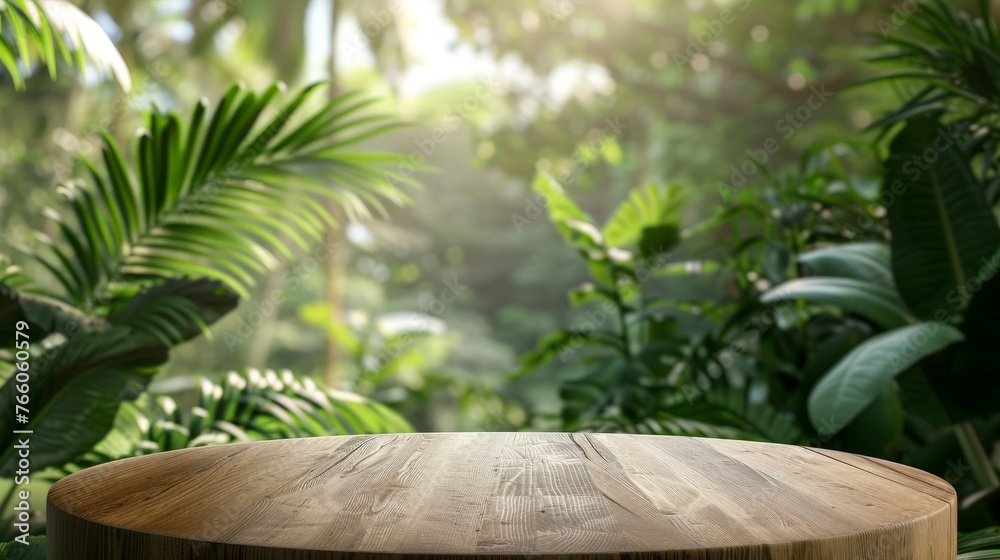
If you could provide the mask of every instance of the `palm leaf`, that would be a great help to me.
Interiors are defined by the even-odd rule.
[[[146,128],[139,133],[136,163],[128,165],[115,141],[106,133],[101,165],[83,160],[92,182],[88,187],[68,186],[60,191],[67,197],[71,217],[52,216],[66,243],[52,247],[50,257],[37,256],[62,287],[67,301],[84,308],[93,307],[112,282],[128,282],[130,278],[204,278],[217,281],[245,298],[257,272],[278,262],[278,256],[291,257],[295,246],[305,249],[334,221],[319,201],[330,198],[342,204],[351,218],[382,209],[382,199],[401,205],[408,200],[400,185],[416,185],[398,154],[353,150],[354,142],[399,125],[389,117],[361,112],[372,102],[355,100],[357,94],[348,94],[307,113],[306,108],[318,87],[310,86],[282,106],[275,101],[284,86],[276,84],[259,94],[234,85],[212,111],[203,101],[184,125],[178,115],[153,110],[147,114]]]
[[[219,282],[206,280],[171,279],[162,284],[155,285],[136,293],[129,291],[119,294],[108,316],[108,323],[130,327],[138,332],[148,334],[168,346],[174,346],[201,334],[211,337],[207,327],[236,307],[239,301],[235,294]]]
[[[960,534],[958,538],[958,560],[996,560],[1000,559],[1000,527],[992,527],[973,532]]]
[[[640,433],[764,441],[780,443],[798,443],[803,437],[791,413],[779,411],[765,402],[753,402],[746,390],[734,388],[718,388],[705,393],[703,398],[693,402],[680,401],[665,405],[648,418],[636,423],[634,429]]]
[[[326,389],[311,379],[295,375],[286,370],[280,372],[251,370],[239,373],[231,371],[220,384],[201,378],[197,405],[183,412],[172,398],[160,395],[145,402],[128,403],[120,409],[115,429],[90,452],[72,462],[74,469],[101,463],[116,458],[189,447],[247,441],[314,436],[409,432],[413,429],[403,418],[386,406],[356,394]]]
[[[5,34],[0,33],[0,62],[11,76],[16,88],[23,89],[25,85],[25,75],[30,72],[30,64],[36,60],[49,71],[51,77],[55,78],[60,53],[67,64],[75,61],[70,53],[75,53],[75,60],[82,70],[86,60],[90,62],[100,73],[113,76],[121,89],[126,92],[131,89],[131,78],[127,66],[111,40],[96,21],[70,2],[63,0],[0,0],[0,32],[9,30],[10,41]]]
[[[25,321],[30,325],[32,338],[40,340],[53,333],[60,333],[68,335],[104,330],[109,325],[102,318],[84,313],[64,302],[41,295],[16,290],[0,281],[0,322],[10,325],[20,321]],[[10,330],[10,336],[0,337],[0,347],[7,347],[6,342],[13,341],[14,335]]]
[[[930,111],[942,111],[966,114],[973,112],[981,115],[1000,111],[1000,89],[997,85],[1000,74],[1000,43],[996,31],[996,24],[986,3],[980,3],[980,17],[973,19],[943,1],[932,5],[924,5],[907,20],[906,33],[895,33],[878,38],[884,45],[891,49],[890,53],[872,60],[901,63],[902,67],[860,83],[912,81],[925,84],[894,112],[876,121],[871,127],[886,130],[895,123],[916,118]]]

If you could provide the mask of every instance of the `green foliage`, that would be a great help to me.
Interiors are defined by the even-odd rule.
[[[651,183],[644,188],[631,190],[628,200],[619,205],[602,229],[602,233],[607,244],[616,247],[627,247],[639,243],[641,255],[645,257],[656,255],[658,246],[671,247],[679,243],[679,234],[680,212],[683,207],[683,197],[678,187],[664,187]]]
[[[958,560],[995,560],[1000,559],[1000,527],[993,527],[973,532],[960,534],[958,537]]]
[[[290,241],[304,248],[334,221],[316,198],[334,198],[353,216],[365,215],[369,205],[381,209],[380,196],[399,203],[406,199],[394,183],[412,184],[412,180],[386,167],[398,160],[394,155],[353,150],[358,142],[399,126],[386,117],[360,113],[373,102],[351,93],[325,104],[304,118],[297,118],[318,86],[308,87],[265,120],[263,116],[283,87],[278,83],[258,95],[238,85],[230,89],[213,112],[203,102],[194,112],[185,131],[177,114],[154,111],[147,114],[147,129],[138,136],[138,163],[130,169],[111,135],[104,134],[103,171],[84,159],[94,184],[66,189],[72,221],[53,216],[65,244],[50,247],[49,255],[31,254],[60,284],[65,293],[46,296],[9,267],[0,291],[6,325],[24,319],[31,327],[31,423],[23,427],[38,429],[41,449],[33,458],[35,468],[57,466],[90,448],[110,429],[120,401],[136,399],[176,345],[208,332],[208,326],[233,309],[265,262],[275,262],[274,252],[291,257]],[[17,394],[12,376],[0,390],[0,402],[12,409]],[[0,460],[1,471],[10,474],[10,445]],[[59,334],[58,342],[43,348],[41,340]],[[89,421],[78,422],[81,412]]]
[[[922,323],[892,330],[872,338],[858,346],[826,373],[822,380],[813,388],[809,401],[810,416],[814,426],[831,425],[844,427],[878,397],[880,391],[888,387],[891,380],[911,367],[924,358],[962,340],[962,333],[948,325],[933,323]]]
[[[808,149],[797,166],[765,170],[749,188],[727,189],[726,204],[709,222],[682,229],[660,203],[662,191],[636,190],[613,216],[634,230],[601,229],[549,179],[536,183],[536,191],[558,193],[546,197],[554,225],[585,260],[593,281],[570,292],[571,302],[586,309],[586,320],[548,335],[522,362],[522,375],[555,360],[577,374],[561,382],[563,427],[780,441],[826,447],[893,459],[933,457],[943,465],[958,454],[972,464],[972,476],[958,484],[968,528],[994,522],[997,470],[980,440],[991,441],[1000,391],[997,362],[1000,232],[996,216],[995,84],[973,84],[971,65],[987,68],[998,55],[993,22],[975,21],[936,2],[914,14],[914,29],[943,43],[933,46],[935,77],[914,73],[896,76],[909,82],[922,76],[926,91],[877,124],[889,138],[888,151],[839,143]],[[706,255],[724,238],[727,254],[685,265],[664,262],[641,282],[634,255],[641,229],[676,228],[671,253]],[[717,282],[717,292],[699,299],[675,293],[685,276],[698,283]],[[954,35],[971,24],[988,33],[959,39]],[[871,155],[884,155],[879,176],[870,175]],[[885,42],[898,47],[906,42],[893,35]],[[710,275],[696,263],[715,262]],[[924,97],[937,99],[937,105],[919,106]],[[616,247],[610,240],[627,240],[632,246]],[[904,63],[920,63],[921,58],[906,55]],[[945,476],[947,466],[929,469]],[[971,559],[977,551],[961,549]]]
[[[997,84],[1000,79],[1000,41],[995,20],[991,17],[988,2],[978,2],[982,18],[972,18],[942,0],[922,4],[906,21],[905,30],[884,29],[878,38],[888,52],[870,59],[874,62],[891,64],[902,68],[862,82],[914,82],[920,86],[896,109],[874,123],[872,127],[887,127],[899,122],[908,121],[926,114],[946,111],[961,122],[966,130],[975,120],[999,112],[1000,88]],[[986,132],[996,140],[995,131]]]
[[[633,428],[640,433],[738,439],[791,444],[801,444],[803,435],[793,415],[778,410],[766,403],[753,398],[750,392],[734,388],[725,388],[706,392],[702,398],[683,402],[657,410],[653,416],[638,423]]]
[[[912,119],[894,139],[888,163],[884,191],[890,191],[898,185],[906,189],[887,210],[892,227],[892,267],[900,295],[921,319],[942,321],[967,307],[971,298],[969,280],[982,274],[983,265],[1000,247],[1000,227],[990,208],[984,203],[983,188],[972,173],[961,149],[948,141],[940,142],[942,133],[948,133],[934,117]]]
[[[405,386],[420,383],[421,379],[412,379],[414,372],[431,373],[440,367],[451,350],[443,320],[428,314],[415,312],[374,313],[359,309],[352,310],[350,319],[344,324],[334,321],[325,302],[314,302],[299,308],[299,315],[306,323],[322,328],[331,339],[345,352],[347,372],[357,391],[363,394],[370,394],[394,379]]]
[[[175,346],[209,332],[209,327],[236,307],[240,296],[248,297],[254,274],[293,254],[293,245],[305,249],[335,223],[323,202],[338,202],[349,217],[366,216],[372,207],[383,213],[382,199],[401,204],[406,198],[396,185],[413,184],[407,173],[389,167],[400,162],[396,155],[355,149],[356,144],[400,126],[389,118],[365,111],[373,102],[349,93],[306,113],[317,86],[308,87],[283,106],[274,103],[283,86],[277,84],[258,94],[234,85],[213,112],[203,101],[183,127],[179,116],[155,110],[147,114],[147,128],[138,135],[135,165],[126,165],[121,147],[105,132],[102,167],[81,159],[92,180],[91,186],[68,185],[61,191],[68,199],[69,220],[48,212],[61,241],[40,252],[24,249],[37,269],[46,271],[62,290],[49,293],[19,268],[0,259],[0,321],[11,325],[23,320],[28,339],[5,332],[2,340],[0,404],[13,410],[15,402],[28,405],[30,421],[16,427],[35,430],[32,469],[66,469],[159,450],[254,439],[411,430],[410,425],[391,409],[357,395],[322,389],[309,380],[282,373],[232,375],[221,385],[204,382],[199,404],[183,415],[168,397],[151,400],[146,411],[128,403],[140,398]],[[14,467],[12,431],[1,437],[6,449],[0,455],[0,476],[11,477]],[[16,375],[28,364],[31,400],[26,403]],[[18,350],[31,352],[29,362],[14,359]]]
[[[119,326],[100,332],[78,334],[69,341],[41,355],[30,363],[30,422],[19,425],[19,429],[35,430],[34,442],[37,446],[32,458],[32,467],[38,469],[61,464],[84,451],[101,439],[110,428],[121,400],[136,397],[160,365],[167,360],[167,349],[155,341]],[[12,477],[17,460],[13,447],[16,435],[9,431],[1,437],[5,448],[0,454],[0,476]],[[0,403],[14,411],[17,381],[12,377],[0,389]],[[88,421],[80,423],[81,414]]]
[[[0,557],[4,560],[45,560],[46,556],[46,536],[31,536],[27,538],[29,544],[26,546],[19,542],[13,541],[5,543],[0,543]]]
[[[254,276],[280,255],[289,258],[293,244],[305,250],[333,220],[316,197],[333,198],[353,217],[367,216],[369,205],[384,212],[380,197],[400,204],[407,199],[396,184],[413,184],[413,180],[389,166],[402,163],[398,155],[352,149],[360,141],[400,126],[387,116],[362,114],[375,100],[358,99],[358,93],[348,94],[301,116],[319,84],[306,88],[287,103],[275,106],[283,85],[277,84],[258,94],[233,85],[212,111],[205,100],[194,110],[186,126],[176,113],[148,112],[146,129],[139,134],[136,165],[127,165],[116,142],[106,133],[102,156],[104,171],[90,161],[82,160],[92,179],[92,188],[65,187],[72,218],[53,217],[66,245],[51,247],[52,258],[35,256],[64,289],[67,301],[84,308],[91,308],[109,284],[130,276],[179,276],[216,279],[245,298]]]
[[[860,242],[852,244],[811,251],[798,256],[797,261],[806,266],[817,276],[847,278],[878,285],[884,288],[893,289],[893,277],[889,266],[891,253],[888,245],[875,242]]]
[[[76,6],[66,0],[3,0],[0,4],[0,62],[12,79],[17,89],[25,89],[25,73],[22,64],[27,66],[35,59],[47,68],[51,77],[55,78],[60,58],[71,65],[74,61],[82,72],[87,61],[91,62],[99,71],[113,75],[122,91],[131,90],[131,77],[126,64],[110,39],[96,22]]]
[[[993,314],[980,311],[993,296],[997,253],[1000,248],[1000,227],[989,202],[994,149],[989,147],[981,176],[972,172],[983,146],[989,144],[997,91],[969,74],[989,68],[1000,52],[993,21],[973,20],[941,3],[923,7],[912,18],[912,27],[932,43],[921,44],[889,34],[884,43],[905,49],[896,58],[927,63],[934,72],[884,75],[881,80],[922,80],[925,88],[876,125],[884,127],[906,122],[894,136],[886,162],[881,197],[891,225],[891,252],[871,246],[831,248],[805,255],[798,259],[820,277],[791,280],[761,298],[767,304],[781,296],[834,305],[889,331],[862,343],[846,355],[810,390],[809,411],[814,427],[825,421],[838,432],[889,388],[894,377],[916,367],[912,377],[931,380],[937,401],[943,403],[953,421],[992,414],[1000,396],[1000,386],[989,381],[995,376],[976,364],[988,363],[995,352],[984,340],[997,324]],[[971,130],[982,128],[977,141],[967,137]],[[890,262],[891,278],[887,278],[886,259]],[[933,103],[921,96],[932,95]]]
[[[885,328],[901,327],[914,321],[896,292],[892,290],[851,278],[800,278],[784,283],[761,297],[762,303],[773,303],[790,299],[806,300],[812,303],[836,305],[848,312],[862,316]]]
[[[184,412],[170,396],[151,396],[122,406],[115,421],[115,428],[89,452],[79,455],[71,464],[77,468],[125,457],[184,448],[237,442],[333,435],[411,432],[412,428],[405,420],[386,406],[356,394],[326,388],[312,379],[296,375],[287,370],[279,372],[251,370],[243,372],[229,372],[219,384],[202,377],[198,382],[200,388],[196,404]]]
[[[650,185],[632,191],[600,229],[552,178],[540,175],[535,182],[535,190],[546,197],[550,220],[585,261],[593,281],[570,291],[571,303],[587,309],[580,327],[559,330],[541,341],[536,351],[524,355],[520,375],[525,375],[551,361],[581,364],[582,374],[561,382],[560,393],[563,403],[561,418],[563,430],[589,429],[798,442],[803,437],[792,415],[769,406],[755,390],[734,387],[721,391],[704,391],[699,383],[720,375],[719,359],[706,351],[708,340],[680,335],[656,288],[661,288],[658,278],[678,274],[669,264],[673,251],[683,237],[680,218],[684,203],[679,188]]]

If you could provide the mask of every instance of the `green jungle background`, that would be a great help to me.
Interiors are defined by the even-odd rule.
[[[959,493],[960,559],[1000,557],[1000,224],[1000,45],[997,1],[509,0],[286,0],[1,1],[0,8],[0,495],[0,558],[44,557],[44,494],[54,481],[81,468],[139,454],[244,440],[405,431],[606,431],[748,439],[843,450],[902,462],[944,477]],[[18,482],[13,429],[33,429],[30,483]],[[32,491],[27,519],[16,519],[17,490]],[[29,531],[32,547],[10,540]]]

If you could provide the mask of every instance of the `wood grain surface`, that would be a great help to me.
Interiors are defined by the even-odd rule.
[[[903,465],[827,450],[727,440],[633,435],[540,433],[453,433],[328,437],[235,444],[174,451],[114,462],[72,474],[52,486],[47,503],[49,560],[169,560],[198,558],[254,560],[545,558],[711,560],[955,560],[957,496],[943,480]]]

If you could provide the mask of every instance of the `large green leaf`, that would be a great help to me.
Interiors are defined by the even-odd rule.
[[[932,429],[940,430],[956,423],[952,418],[942,402],[943,390],[936,389],[930,382],[923,367],[916,366],[901,374],[896,379],[903,396],[907,411],[911,412]]]
[[[808,425],[808,400],[813,388],[832,367],[858,345],[870,336],[869,332],[857,326],[850,325],[838,329],[831,335],[822,341],[813,352],[810,359],[802,369],[801,376],[795,388],[794,403],[794,412],[803,424]]]
[[[963,339],[962,333],[952,327],[937,323],[921,323],[890,331],[876,336],[861,344],[834,366],[814,388],[809,398],[809,414],[813,425],[835,433],[856,418],[896,376],[904,372],[923,358]]]
[[[861,242],[815,250],[799,255],[797,260],[811,269],[816,276],[826,276],[853,279],[877,285],[889,289],[894,289],[890,261],[890,247],[882,243],[872,242]]]
[[[0,543],[0,560],[46,560],[46,536],[31,536],[27,538],[28,544],[27,546],[19,542],[13,541],[5,543]]]
[[[995,413],[1000,402],[1000,368],[994,366],[1000,362],[1000,273],[984,283],[981,289],[974,293],[969,307],[964,315],[960,328],[965,336],[965,341],[955,347],[951,361],[943,363],[938,367],[928,370],[928,378],[935,391],[956,422],[973,417],[988,417]]]
[[[1000,227],[985,201],[985,195],[971,171],[961,149],[934,118],[923,118],[910,122],[893,141],[888,162],[884,190],[905,191],[897,195],[887,210],[892,232],[892,271],[901,297],[919,318],[942,320],[965,308],[971,298],[969,282],[980,273],[985,259],[989,259],[1000,247]]]
[[[889,385],[885,385],[872,402],[850,423],[846,426],[840,435],[846,451],[863,455],[890,459],[898,454],[897,450],[904,427],[904,415],[898,392]]]
[[[895,328],[911,323],[912,318],[894,290],[862,281],[848,278],[833,278],[817,277],[796,279],[781,284],[761,296],[762,303],[775,303],[786,300],[803,300],[813,303],[837,306],[848,312],[862,316],[887,329]]]
[[[42,352],[39,344],[32,339],[35,354],[29,362],[29,380],[28,423],[14,424],[15,398],[20,394],[16,378],[12,377],[0,389],[0,405],[10,412],[3,421],[3,432],[0,438],[0,476],[10,476],[16,463],[13,446],[17,437],[30,437],[32,449],[32,468],[36,470],[64,463],[88,449],[103,437],[111,427],[121,401],[138,395],[154,372],[167,360],[167,349],[148,337],[138,335],[126,328],[116,327],[104,332],[80,334],[69,339],[63,344]],[[34,431],[28,436],[11,433],[14,429]]]
[[[235,308],[240,303],[235,294],[220,282],[208,280],[171,279],[164,283],[147,288],[136,294],[129,292],[120,296],[123,301],[112,310],[108,317],[109,323],[131,327],[138,332],[149,334],[167,346],[173,346],[199,335],[209,333],[208,326]]]

